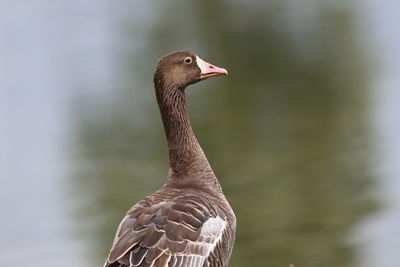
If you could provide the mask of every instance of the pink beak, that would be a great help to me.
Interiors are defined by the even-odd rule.
[[[206,79],[206,78],[220,76],[229,74],[228,73],[228,71],[226,69],[218,67],[215,66],[202,60],[202,59],[197,56],[196,59],[197,64],[201,71],[201,78]]]

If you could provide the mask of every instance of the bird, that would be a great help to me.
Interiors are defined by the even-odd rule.
[[[167,141],[169,156],[169,170],[165,184],[158,190],[137,203],[129,209],[118,228],[109,254],[103,267],[137,267],[223,267],[228,265],[235,239],[236,223],[236,217],[222,190],[221,186],[208,161],[192,129],[187,110],[185,92],[187,86],[209,78],[228,74],[227,70],[206,62],[190,51],[177,51],[162,57],[159,61],[154,76],[154,82],[155,92]]]

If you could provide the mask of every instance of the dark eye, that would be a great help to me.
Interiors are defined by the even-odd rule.
[[[192,62],[192,58],[190,57],[186,57],[184,60],[184,61],[186,64],[190,64]]]

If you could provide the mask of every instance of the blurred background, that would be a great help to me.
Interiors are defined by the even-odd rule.
[[[208,80],[187,89],[187,96],[193,127],[238,217],[237,239],[230,266],[264,266],[345,267],[391,267],[398,266],[400,242],[400,140],[400,75],[399,2],[394,0],[308,0],[160,1],[108,1],[104,0],[36,1],[0,1],[0,204],[2,216],[0,227],[0,265],[59,266],[101,266],[110,248],[117,225],[130,206],[162,185],[167,174],[168,162],[163,130],[154,95],[152,76],[158,58],[172,51],[186,49],[192,50],[205,60],[229,70],[230,76]]]

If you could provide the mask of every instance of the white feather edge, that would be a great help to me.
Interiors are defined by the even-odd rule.
[[[209,255],[211,251],[215,248],[219,241],[222,239],[223,233],[226,227],[227,223],[227,222],[218,216],[217,217],[208,219],[204,224],[202,227],[200,235],[214,235],[215,237],[214,242],[210,244],[209,250],[207,254],[207,256]]]
[[[209,243],[208,248],[207,255],[203,257],[198,255],[196,255],[186,254],[186,257],[190,257],[191,258],[190,265],[187,265],[187,267],[190,267],[195,264],[195,266],[202,266],[205,260],[215,248],[222,238],[224,230],[225,230],[227,223],[227,222],[218,216],[214,218],[209,218],[203,225],[201,230],[200,235],[207,236],[214,236],[214,240],[210,245]],[[169,259],[166,263],[165,267],[168,266],[169,262],[172,258],[171,255]],[[179,265],[175,267],[181,267],[182,261]],[[197,258],[201,259],[198,261],[196,261],[196,257]],[[152,265],[155,264],[153,260]],[[195,243],[197,242],[192,242]]]
[[[222,238],[227,222],[218,216],[214,218],[209,218],[203,225],[201,230],[200,235],[209,236],[215,236],[215,238],[213,242],[209,245],[207,255],[203,258],[207,258],[217,245]],[[126,218],[126,216],[121,222],[117,230],[117,234],[120,229],[122,224]],[[133,246],[129,248],[128,248],[126,252],[122,254],[120,258],[128,251],[133,247]],[[108,257],[104,266],[109,262],[109,257]],[[171,258],[167,261],[167,266],[169,262],[169,261]],[[114,240],[114,245],[116,242],[116,240]],[[198,255],[194,255],[192,256],[196,256]],[[154,263],[153,261],[152,266]]]

